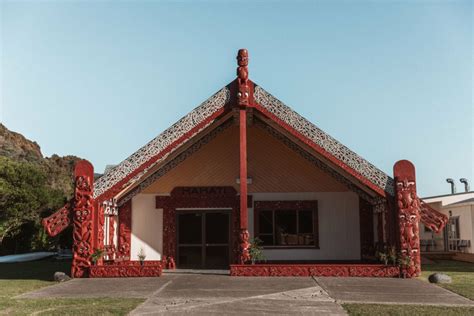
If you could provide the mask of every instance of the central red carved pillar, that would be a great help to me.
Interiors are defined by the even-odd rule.
[[[250,89],[248,77],[248,51],[245,49],[239,49],[237,58],[238,62],[237,75],[238,92],[237,92],[239,111],[239,128],[240,146],[239,150],[240,154],[240,170],[239,174],[240,180],[240,222],[239,245],[239,263],[242,264],[250,260],[249,251],[248,215],[247,194],[247,112],[247,108],[250,104]]]
[[[399,235],[400,250],[403,269],[408,277],[415,277],[420,275],[421,271],[420,245],[419,232],[419,222],[421,218],[420,200],[417,195],[416,188],[415,167],[409,160],[400,160],[394,166],[394,175],[396,187],[396,198],[398,211]]]

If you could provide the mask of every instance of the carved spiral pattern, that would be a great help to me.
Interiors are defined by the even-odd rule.
[[[69,226],[71,222],[72,212],[72,201],[67,202],[62,208],[54,213],[48,217],[43,219],[42,224],[48,234],[53,237],[57,235]]]
[[[296,264],[258,264],[254,265],[231,265],[230,270],[230,276],[268,276],[281,277],[285,276],[300,277],[316,276],[331,277],[394,277],[399,276],[399,268],[395,266],[373,265],[330,265],[317,264],[313,265],[309,264],[304,264],[300,265]]]

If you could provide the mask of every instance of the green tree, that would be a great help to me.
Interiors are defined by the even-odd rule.
[[[21,227],[26,224],[33,224],[36,228],[36,242],[41,239],[45,244],[44,234],[41,234],[41,228],[40,224],[42,215],[46,211],[60,207],[64,203],[65,197],[61,191],[53,189],[48,185],[46,172],[34,164],[26,162],[17,162],[6,157],[0,157],[0,246],[6,237],[13,237],[21,231]],[[41,248],[38,244],[35,248]]]

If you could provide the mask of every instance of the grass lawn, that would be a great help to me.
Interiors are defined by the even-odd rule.
[[[427,264],[422,266],[422,274],[421,279],[427,280],[429,275],[436,272],[444,273],[451,276],[453,282],[450,284],[438,284],[441,286],[453,292],[457,293],[474,301],[474,263],[446,260],[436,260],[434,264]]]
[[[9,264],[0,264],[0,315],[27,315],[31,314],[58,315],[125,315],[139,304],[145,300],[141,299],[114,299],[110,298],[92,299],[15,299],[14,296],[46,286],[56,284],[52,279],[54,272],[59,271],[63,271],[70,275],[70,262],[62,262],[46,260],[32,262]]]
[[[445,307],[410,305],[394,305],[372,304],[343,304],[343,306],[350,315],[400,315],[404,316],[423,315],[437,316],[464,315],[474,315],[474,308],[470,307]]]

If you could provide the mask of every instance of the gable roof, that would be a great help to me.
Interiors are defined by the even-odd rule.
[[[191,138],[200,131],[210,125],[223,112],[224,106],[230,101],[230,91],[228,85],[220,90],[200,105],[194,109],[182,118],[116,166],[106,171],[103,176],[94,182],[94,198],[98,198],[105,195],[114,189],[120,190],[120,187],[135,177],[137,178],[150,167],[163,160],[180,145]]]
[[[259,86],[256,85],[254,95],[255,101],[279,120],[285,123],[286,126],[303,136],[303,141],[312,143],[319,147],[319,152],[327,153],[325,156],[366,184],[370,185],[367,180],[381,190],[381,192],[387,192],[392,196],[394,193],[394,180],[385,173],[319,128]]]
[[[127,186],[135,182],[151,168],[165,159],[171,153],[189,141],[194,136],[217,120],[224,112],[225,107],[231,102],[230,89],[231,83],[219,91],[148,143],[112,169],[106,171],[104,175],[95,181],[94,188],[94,197],[101,199],[110,198]],[[355,153],[296,112],[259,86],[255,85],[254,92],[255,108],[297,137],[306,144],[310,145],[318,152],[382,196],[394,194],[394,182],[392,178],[363,158]]]

